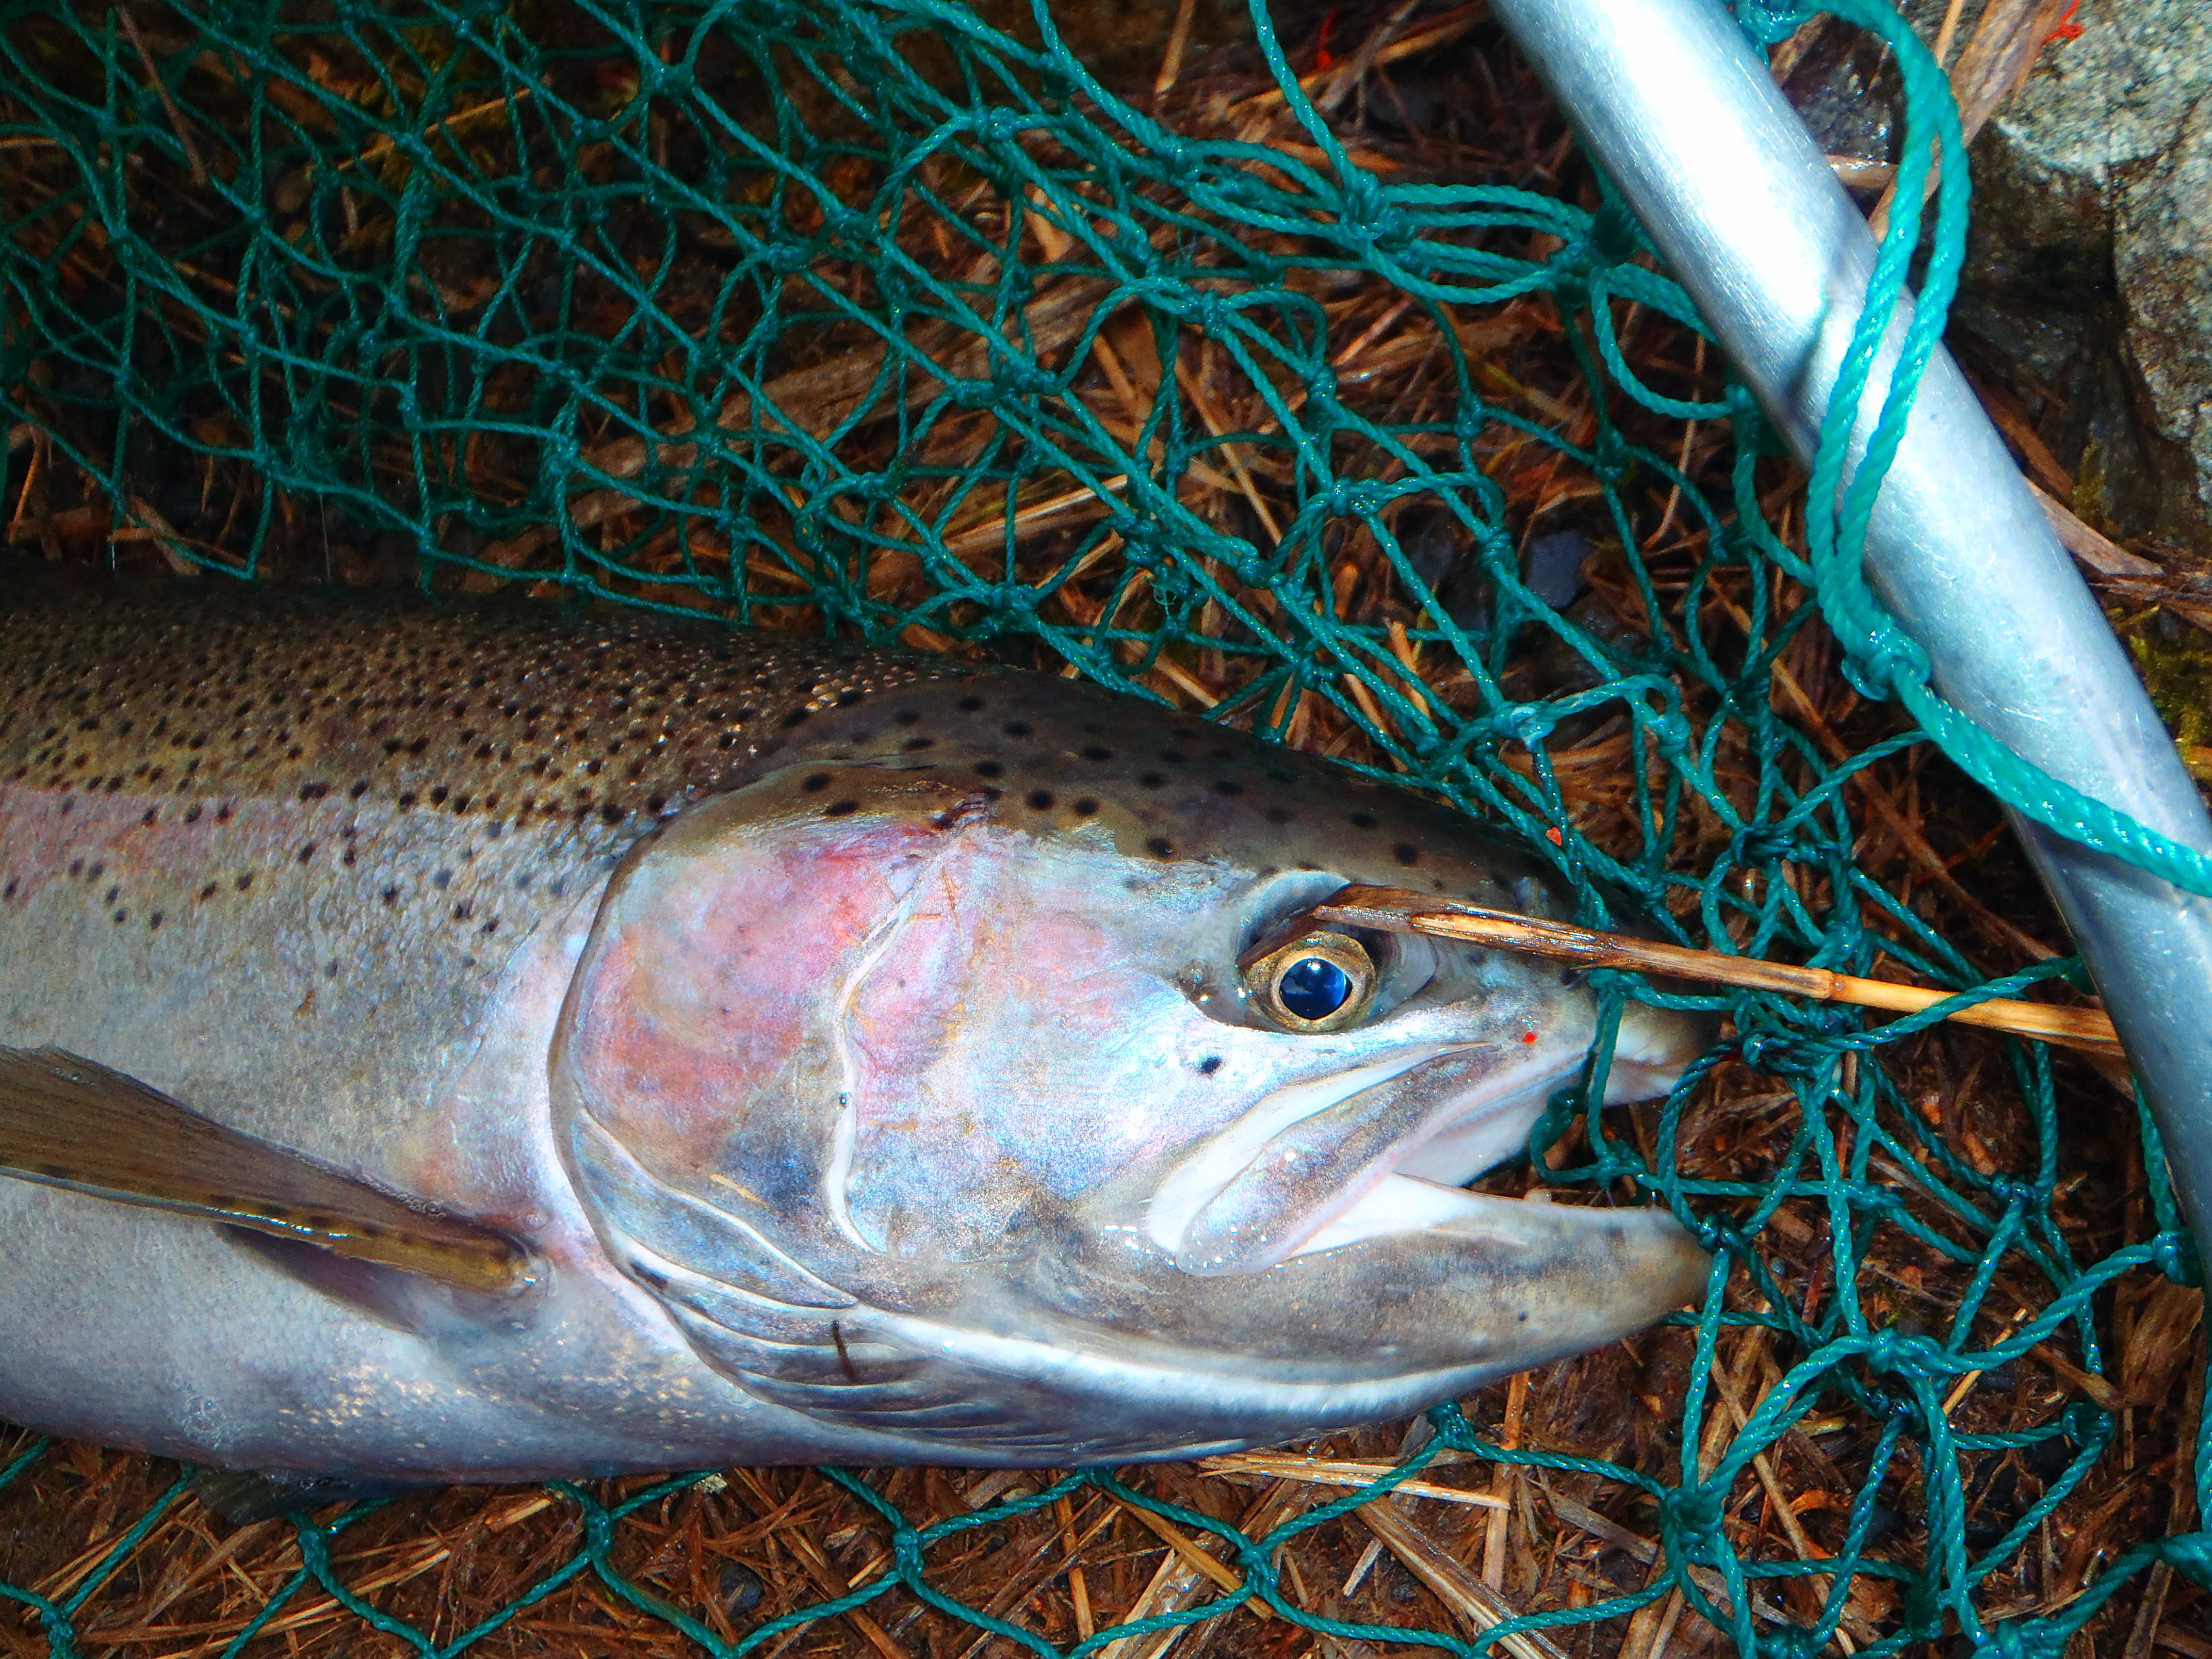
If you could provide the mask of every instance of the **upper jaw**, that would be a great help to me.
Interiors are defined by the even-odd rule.
[[[1208,1275],[1255,1273],[1302,1256],[1382,1238],[1469,1226],[1484,1231],[1493,1200],[1462,1190],[1463,1184],[1522,1150],[1550,1094],[1573,1077],[1583,1060],[1582,1048],[1551,1039],[1530,1042],[1430,1041],[1407,1044],[1366,1062],[1273,1091],[1169,1173],[1151,1198],[1146,1224],[1152,1241],[1187,1273]],[[1634,1009],[1619,1034],[1606,1099],[1638,1099],[1664,1090],[1706,1043],[1695,1018]]]
[[[1457,1187],[1522,1148],[1550,1091],[1572,1075],[1579,1057],[1540,1045],[1437,1042],[1409,1046],[1382,1060],[1273,1092],[1170,1173],[1153,1196],[1147,1219],[1152,1239],[1187,1272],[1202,1274],[1255,1273],[1301,1255],[1465,1219],[1476,1199]]]

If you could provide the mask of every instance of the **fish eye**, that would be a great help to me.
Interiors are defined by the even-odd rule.
[[[1254,1001],[1274,1024],[1294,1033],[1314,1034],[1344,1029],[1362,1016],[1372,999],[1378,978],[1375,962],[1359,941],[1342,933],[1318,932],[1304,935],[1268,954],[1247,969],[1246,982]]]
[[[1285,1009],[1304,1021],[1319,1022],[1335,1013],[1352,998],[1351,977],[1335,961],[1317,955],[1303,957],[1285,969],[1276,983],[1277,998]]]

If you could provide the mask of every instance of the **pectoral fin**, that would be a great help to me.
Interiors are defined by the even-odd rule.
[[[520,1243],[485,1223],[449,1213],[427,1200],[393,1191],[211,1121],[129,1076],[55,1048],[31,1052],[0,1047],[0,1173],[131,1204],[176,1211],[410,1273],[465,1292],[496,1294],[518,1290],[532,1281],[532,1259]]]

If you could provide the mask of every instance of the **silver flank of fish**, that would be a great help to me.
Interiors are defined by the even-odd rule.
[[[1296,1034],[1247,993],[1238,958],[1346,881],[1411,886],[1504,908],[1551,906],[1536,872],[1439,805],[1164,709],[1058,679],[624,614],[82,587],[9,572],[0,621],[0,1047],[62,1049],[135,1079],[219,1123],[505,1231],[534,1255],[535,1283],[495,1297],[56,1186],[0,1178],[0,1419],[222,1467],[411,1480],[495,1480],[775,1462],[1054,1465],[1227,1450],[1390,1416],[1637,1329],[1695,1295],[1706,1259],[1663,1212],[1486,1198],[1462,1187],[1516,1152],[1594,1039],[1595,1001],[1556,967],[1413,939],[1358,935],[1377,969],[1373,999],[1345,1030]],[[1631,1006],[1611,1073],[1615,1099],[1660,1093],[1702,1044],[1696,1022]]]

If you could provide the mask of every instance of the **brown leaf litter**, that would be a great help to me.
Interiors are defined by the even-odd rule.
[[[888,457],[899,422],[950,379],[977,374],[1003,345],[940,322],[915,325],[903,347],[937,368],[881,396],[882,338],[833,324],[710,422],[666,396],[624,421],[610,398],[580,441],[565,523],[447,549],[551,589],[565,538],[620,555],[619,592],[697,605],[697,591],[653,579],[719,571],[766,602],[763,625],[820,628],[809,584],[824,574],[797,488],[738,543],[703,513],[715,471],[775,441],[837,431],[854,471]],[[63,1601],[99,1581],[72,1615],[81,1653],[176,1659],[220,1653],[274,1604],[251,1653],[399,1656],[412,1648],[310,1581],[289,1522],[227,1528],[189,1495],[175,1495],[118,1562],[114,1547],[175,1484],[174,1466],[129,1454],[60,1444],[0,1491],[0,1581]],[[1588,1474],[1492,1466],[1447,1454],[1399,1492],[1299,1535],[1278,1558],[1289,1601],[1329,1619],[1474,1636],[1517,1612],[1587,1607],[1650,1583],[1662,1559],[1658,1513],[1641,1491]],[[2094,1307],[2103,1376],[2071,1336],[1954,1388],[1949,1417],[1965,1432],[2023,1431],[2086,1399],[2119,1413],[2114,1444],[1977,1601],[1988,1614],[2049,1611],[2068,1602],[2128,1545],[2191,1523],[2185,1479],[2206,1362],[2200,1295],[2137,1273]],[[1243,1600],[1217,1620],[1106,1647],[1112,1659],[1345,1659],[1414,1649],[1311,1634],[1242,1593],[1242,1568],[1212,1534],[1088,1487],[947,1536],[929,1554],[932,1588],[1064,1648],[1129,1618]],[[1293,40],[1297,66],[1361,164],[1392,179],[1496,178],[1594,204],[1593,185],[1559,116],[1475,4],[1331,10],[1331,64],[1317,64],[1319,18]],[[782,1614],[867,1586],[892,1569],[890,1530],[871,1508],[816,1470],[737,1470],[656,1498],[612,1528],[609,1568],[730,1644]],[[1292,467],[1265,439],[1302,392],[1253,381],[1217,341],[1186,330],[1170,372],[1149,321],[1132,307],[1100,319],[1097,283],[1044,279],[1008,331],[1055,368],[1090,340],[1063,413],[1133,446],[1164,400],[1217,440],[1185,477],[1190,509],[1230,532],[1271,544],[1295,513]],[[235,459],[205,463],[197,492],[112,500],[42,432],[23,431],[3,514],[17,548],[143,569],[237,558],[259,521],[268,580],[404,580],[417,554],[372,536],[331,540],[313,505],[274,495]],[[1449,420],[1455,402],[1448,327],[1492,404],[1577,446],[1598,428],[1568,325],[1546,296],[1434,314],[1380,283],[1292,275],[1326,315],[1341,401],[1381,423]],[[329,1565],[350,1597],[446,1644],[562,1572],[590,1541],[582,1501],[556,1488],[451,1490],[397,1498],[336,1534]],[[2053,954],[2063,935],[1994,810],[1922,747],[1857,772],[1848,791],[1859,869],[1993,974]],[[1666,1327],[1470,1396],[1467,1418],[1500,1443],[1620,1463],[1661,1482],[1679,1478],[1693,1333]],[[956,512],[944,539],[966,570],[1048,586],[1039,617],[1094,641],[1157,626],[1162,609],[1112,537],[1077,552],[1125,480],[1059,474]],[[1881,1427],[1872,1413],[1844,1406],[1790,1430],[1729,1489],[1721,1525],[1745,1557],[1820,1563],[1838,1550]],[[1364,1429],[1280,1451],[1121,1471],[1135,1489],[1256,1536],[1356,1489],[1426,1438],[1419,1423]],[[1595,480],[1522,429],[1492,422],[1474,444],[1519,543],[1570,530],[1588,538],[1575,620],[1619,638],[1647,625]],[[1950,1156],[1982,1173],[2035,1168],[2018,1081],[1998,1038],[1946,1028],[1882,1051],[1901,1097]],[[2148,1188],[2132,1111],[2086,1066],[2060,1060],[2057,1237],[2084,1261],[2151,1231]],[[1779,575],[1759,594],[1740,568],[1711,576],[1688,605],[1707,532],[1678,493],[1644,479],[1626,492],[1639,546],[1674,639],[1741,655],[1756,610],[1787,616],[1808,598]],[[2212,619],[2179,554],[2116,546],[2070,514],[2074,484],[2035,436],[2049,397],[1984,378],[1993,411],[2120,618]],[[1856,1289],[1875,1321],[1945,1330],[1970,1273],[1927,1237],[1968,1237],[1885,1147],[1866,1166],[1922,1231],[1885,1224],[1864,1242]],[[1477,687],[1457,659],[1415,639],[1427,626],[1373,535],[1361,529],[1330,549],[1324,602],[1389,641],[1378,666],[1420,708],[1472,708]],[[691,1653],[690,1638],[588,1569],[563,1577],[470,1650],[490,1656]],[[1796,1094],[1737,1062],[1701,1085],[1674,1136],[1687,1176],[1760,1181],[1782,1164],[1802,1122]],[[1504,764],[1553,781],[1576,828],[1603,847],[1639,844],[1638,772],[1655,767],[1620,717],[1559,728],[1541,755],[1509,746]],[[1157,76],[1158,112],[1173,127],[1319,162],[1250,56],[1231,50]],[[900,1589],[769,1640],[761,1653],[996,1657],[1012,1646]],[[1817,620],[1801,629],[1775,665],[1773,705],[1832,761],[1893,732],[1892,713],[1859,700]],[[2203,1592],[2160,1570],[2107,1606],[2086,1638],[2100,1655],[2212,1654]],[[1627,1618],[1513,1639],[1518,1654],[1675,1659],[1732,1646],[1677,1593]],[[1709,1468],[1798,1357],[1755,1325],[1723,1332],[1695,1458]],[[867,1486],[917,1524],[975,1515],[1045,1490],[1048,1476],[928,1468],[868,1473]],[[929,180],[961,222],[916,215],[915,257],[979,283],[1019,208],[947,176]],[[1189,707],[1232,699],[1251,668],[1217,601],[1198,631],[1141,670],[1146,685]],[[1793,1197],[1765,1224],[1778,1292],[1809,1316],[1834,1297],[1827,1208]],[[1717,395],[1720,365],[1686,330],[1620,307],[1622,349],[1647,382],[1682,398]],[[946,582],[891,514],[834,507],[878,538],[861,583],[878,605],[916,605]],[[2017,1451],[1972,1459],[1967,1527],[1984,1544],[2032,1506],[2055,1468]],[[1662,422],[1621,399],[1612,417],[1722,501],[1732,452],[1711,423]],[[903,523],[931,522],[951,498],[930,472],[995,439],[994,416],[984,408],[944,416],[919,445]],[[447,458],[484,501],[520,500],[536,457],[489,430]],[[1375,764],[1379,750],[1332,700],[1304,693],[1288,714],[1290,742]],[[1908,1462],[1884,1482],[1872,1559],[1914,1559],[1922,1478]],[[2046,1295],[2016,1257],[2002,1265],[1974,1332],[1984,1343],[2019,1325]],[[1850,1586],[1837,1651],[1855,1651],[1895,1626],[1894,1587],[1869,1574]],[[28,145],[0,151],[0,185],[19,204],[64,195],[64,161]],[[1677,868],[1708,867],[1730,831],[1692,797],[1668,854]],[[1762,1584],[1753,1616],[1811,1622],[1829,1585],[1819,1575]],[[1533,700],[1569,682],[1574,666],[1537,647],[1504,665],[1504,694]],[[87,224],[61,264],[86,294],[115,291],[122,275]],[[1802,548],[1801,478],[1766,461],[1759,484],[1783,536]],[[567,326],[606,337],[629,320],[622,291],[582,284]],[[301,63],[307,83],[368,98],[375,69],[328,49]],[[495,173],[504,120],[485,112],[438,136]],[[664,272],[659,303],[703,319],[712,260]],[[1735,726],[1722,735],[1716,772],[1747,808],[1758,770]],[[1662,1126],[1650,1105],[1609,1114],[1606,1130],[1653,1156]],[[36,1614],[0,1606],[0,1650],[45,1653]],[[1060,258],[1068,232],[1036,214],[1021,228],[1030,258]],[[140,53],[163,47],[160,14],[141,7],[125,24]],[[310,127],[328,114],[280,79],[269,96]],[[1224,590],[1255,618],[1282,601],[1218,572]],[[1392,526],[1409,547],[1437,531],[1409,504]],[[1822,872],[1790,865],[1808,906],[1830,902]],[[68,227],[19,213],[43,258]],[[1394,721],[1356,678],[1345,696],[1378,727]],[[1757,1313],[1765,1297],[1739,1269],[1729,1305]],[[458,307],[481,273],[432,268]],[[653,1482],[593,1484],[592,1502],[612,1506]],[[373,146],[348,164],[366,173],[403,165]],[[1686,706],[1700,732],[1723,712],[1691,690]],[[198,441],[217,449],[243,436],[214,417]],[[1556,245],[1519,233],[1507,251],[1540,258]],[[953,647],[951,633],[915,623],[908,642]],[[31,1440],[0,1430],[0,1469]],[[187,89],[220,101],[219,65]],[[362,246],[388,234],[363,201]],[[826,294],[861,275],[811,271]]]

